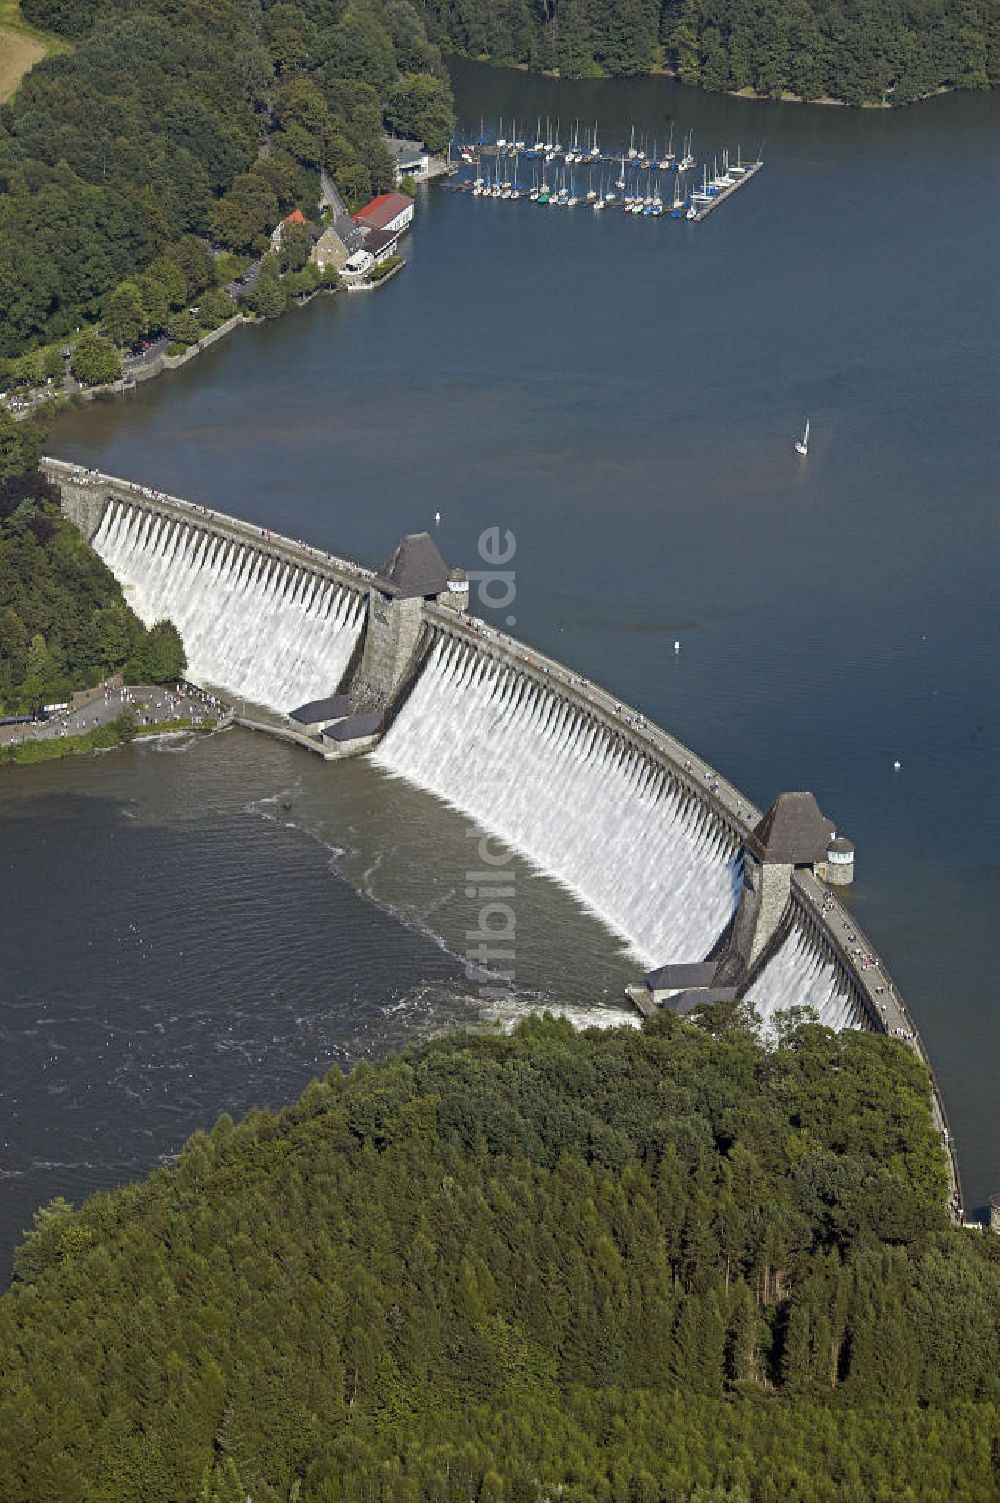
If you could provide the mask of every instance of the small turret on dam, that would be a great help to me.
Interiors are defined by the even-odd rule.
[[[775,932],[789,900],[792,870],[804,868],[814,872],[824,860],[835,833],[834,825],[823,816],[813,795],[808,792],[790,792],[779,795],[749,835],[745,849],[743,890],[734,925],[731,950],[747,970],[751,967]]]
[[[651,1006],[668,1005],[681,1015],[710,1000],[726,1000],[748,993],[780,945],[792,896],[792,878],[794,872],[807,872],[825,882],[831,850],[839,841],[833,824],[821,812],[813,794],[803,791],[780,794],[746,837],[743,849],[742,887],[733,921],[707,962],[692,966],[686,957],[663,965],[646,975],[643,988],[630,988],[630,994],[643,1012]],[[853,875],[853,845],[845,840],[840,843],[850,854]]]
[[[728,951],[729,961],[749,973],[776,933],[790,898],[793,871],[809,871],[821,881],[828,880],[830,852],[839,839],[834,826],[821,812],[811,792],[787,792],[778,796],[746,839],[743,888]],[[851,852],[850,873],[853,877],[853,846],[844,839],[843,846]]]
[[[62,489],[64,508],[114,573],[145,623],[169,617],[182,635],[192,680],[252,706],[237,719],[331,758],[367,752],[376,766],[421,788],[501,840],[570,892],[614,934],[652,984],[631,989],[645,1008],[668,999],[746,998],[766,1025],[787,1009],[809,1006],[828,1027],[868,1029],[898,1037],[930,1065],[916,1029],[876,950],[833,891],[853,877],[854,849],[806,792],[782,794],[765,813],[674,736],[581,675],[468,613],[468,580],[449,569],[428,533],[407,536],[377,573],[313,547],[133,483],[46,459],[42,471]],[[936,1082],[931,1103],[951,1169],[953,1203],[961,1206],[957,1161]]]

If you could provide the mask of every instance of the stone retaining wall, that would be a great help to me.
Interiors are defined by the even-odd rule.
[[[165,353],[160,357],[161,369],[176,369],[193,359],[205,349],[225,337],[240,325],[249,322],[241,313],[237,313],[215,329],[202,336],[196,344],[190,346],[181,354],[174,356]]]

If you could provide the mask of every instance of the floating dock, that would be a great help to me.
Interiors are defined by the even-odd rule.
[[[745,166],[741,175],[729,185],[720,189],[694,211],[689,210],[685,217],[689,222],[696,223],[704,219],[720,204],[732,196],[749,181],[765,164],[759,159],[753,163]]]

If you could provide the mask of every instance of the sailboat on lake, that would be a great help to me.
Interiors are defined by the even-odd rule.
[[[805,457],[808,453],[808,448],[810,429],[810,423],[807,417],[803,435],[801,440],[797,440],[794,445],[796,452]]]

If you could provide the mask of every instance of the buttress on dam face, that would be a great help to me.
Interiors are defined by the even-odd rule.
[[[42,468],[62,490],[63,506],[119,580],[145,625],[168,617],[181,632],[191,680],[288,718],[289,736],[330,757],[365,751],[382,771],[427,792],[521,854],[598,917],[647,976],[630,994],[644,1012],[664,1003],[682,1013],[703,1002],[739,996],[752,1004],[766,1027],[787,1009],[808,1007],[830,1028],[865,1028],[901,1035],[927,1060],[919,1037],[881,962],[826,883],[852,880],[853,848],[821,814],[811,793],[781,794],[765,815],[678,741],[577,674],[468,615],[468,583],[454,577],[426,533],[405,539],[379,574],[256,527],[130,483],[47,459]],[[937,1088],[933,1104],[960,1197],[953,1149]],[[299,709],[339,716],[334,724],[303,727]]]

